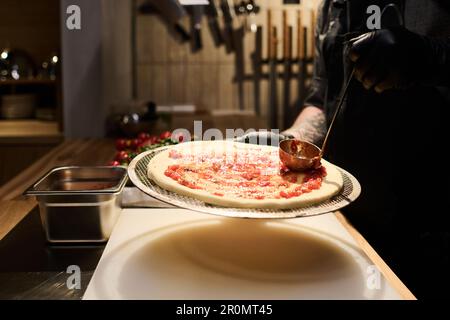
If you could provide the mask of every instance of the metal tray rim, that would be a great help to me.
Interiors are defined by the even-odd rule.
[[[200,201],[189,197],[177,195],[161,188],[154,183],[158,189],[165,193],[169,194],[168,196],[151,189],[144,184],[138,176],[136,172],[137,165],[146,157],[174,146],[164,146],[159,148],[142,153],[132,160],[128,167],[128,175],[130,179],[136,187],[145,193],[163,202],[183,208],[198,212],[209,214],[239,218],[278,219],[285,219],[307,217],[330,213],[341,209],[349,204],[358,198],[361,192],[361,186],[355,177],[343,169],[336,166],[343,176],[344,180],[347,180],[347,187],[351,186],[351,191],[349,195],[344,195],[345,182],[343,188],[339,194],[328,200],[319,204],[303,208],[274,210],[262,209],[231,208],[217,206]],[[188,203],[185,198],[200,203],[197,205],[193,205]],[[339,197],[342,199],[336,203],[331,203]]]
[[[43,181],[49,176],[53,173],[60,170],[69,169],[73,169],[86,168],[86,166],[61,166],[53,168],[48,171],[28,188],[23,192],[23,196],[52,196],[56,195],[60,196],[75,195],[106,195],[104,194],[110,195],[119,194],[123,189],[126,184],[128,179],[127,168],[124,166],[89,166],[89,168],[94,169],[117,168],[123,169],[124,173],[120,180],[118,184],[113,188],[98,190],[76,190],[72,191],[50,190],[42,191],[44,190],[35,190],[36,186]]]

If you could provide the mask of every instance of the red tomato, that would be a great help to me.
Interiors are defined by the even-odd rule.
[[[136,150],[140,144],[142,142],[138,139],[132,139],[130,142],[130,147],[134,150]]]
[[[247,180],[252,180],[254,177],[254,175],[250,173],[244,173],[240,175],[242,176],[240,177],[242,177]]]
[[[318,179],[314,179],[316,180],[311,180],[308,182],[307,183],[308,188],[311,190],[315,190],[320,188],[321,184],[321,178],[320,180]]]
[[[272,185],[270,181],[261,181],[257,183],[259,184],[258,185],[261,187],[271,186]]]
[[[118,161],[114,160],[115,161],[110,161],[108,164],[108,166],[119,166],[120,164]]]
[[[170,165],[168,168],[173,171],[175,171],[179,169],[180,167],[180,165],[175,165],[177,164],[173,165]]]
[[[138,148],[140,148],[147,147],[159,142],[159,141],[156,137],[153,139],[151,138],[145,141],[139,143]]]
[[[161,140],[170,138],[172,134],[170,131],[166,131],[162,133],[161,133],[159,138],[161,139]]]
[[[125,151],[120,151],[116,154],[115,159],[115,160],[121,163],[123,162],[127,162],[129,159],[129,154]]]
[[[115,142],[116,149],[119,151],[126,149],[126,145],[127,141],[126,139],[117,139]]]
[[[156,136],[150,136],[149,140],[148,140],[150,144],[155,144],[159,142],[159,138]]]
[[[149,139],[150,137],[150,135],[148,133],[142,132],[138,134],[137,139],[142,140],[140,141],[145,141]]]
[[[143,145],[149,141],[149,138],[145,138],[147,139],[138,139],[139,143],[138,145],[139,147]]]

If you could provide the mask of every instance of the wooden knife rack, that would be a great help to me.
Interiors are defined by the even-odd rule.
[[[296,30],[297,48],[295,57],[293,53],[292,39],[293,27],[288,25],[285,10],[283,12],[283,22],[282,43],[277,36],[277,28],[272,25],[272,12],[268,9],[267,24],[267,30],[272,31],[267,33],[267,54],[263,58],[262,45],[262,26],[258,26],[254,34],[255,40],[255,49],[251,56],[252,66],[252,73],[245,73],[241,70],[236,70],[234,81],[240,83],[247,81],[252,81],[254,85],[254,110],[256,115],[261,115],[261,81],[269,81],[268,92],[267,124],[269,128],[285,129],[292,125],[303,107],[307,91],[307,84],[312,76],[310,71],[314,60],[314,39],[315,15],[312,10],[309,28],[301,24],[301,11],[297,12],[297,26]],[[296,89],[292,94],[297,95],[295,104],[290,103],[290,90],[292,81],[296,82]],[[279,80],[283,81],[283,98],[278,98]],[[282,59],[278,55],[278,46],[281,42],[283,46]]]

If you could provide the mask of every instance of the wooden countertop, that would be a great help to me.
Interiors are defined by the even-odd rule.
[[[78,140],[70,140],[66,141],[51,151],[2,187],[0,189],[0,240],[14,228],[37,204],[35,200],[23,197],[22,194],[28,187],[48,171],[57,166],[76,165],[104,165],[113,158],[115,151],[113,141],[109,140],[91,139],[83,139]],[[342,224],[355,239],[361,248],[379,269],[390,283],[404,299],[413,300],[414,296],[364,238],[345,218],[340,212],[334,213]]]
[[[79,139],[77,140],[68,140],[59,145],[52,150],[10,181],[0,188],[0,200],[12,200],[16,199],[34,182],[51,169],[58,166],[81,165],[105,165],[114,157],[115,151],[113,140],[89,139]]]

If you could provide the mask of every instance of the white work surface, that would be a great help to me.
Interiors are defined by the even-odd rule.
[[[263,221],[226,218],[197,213],[183,209],[159,208],[155,209],[124,209],[86,291],[83,299],[400,299],[399,295],[380,273],[333,214],[300,219]]]

